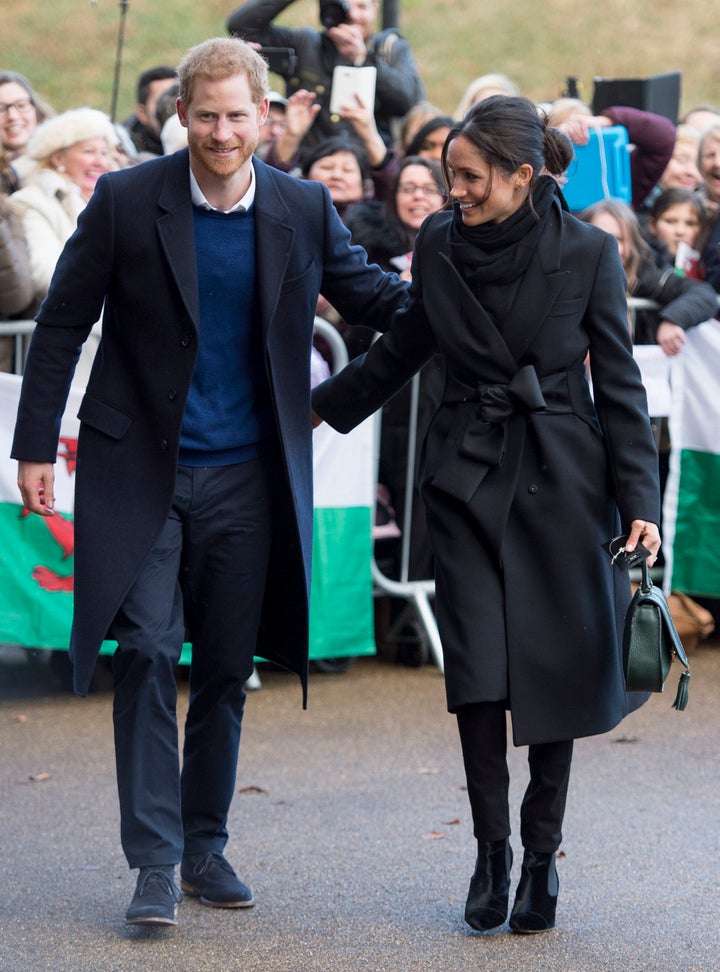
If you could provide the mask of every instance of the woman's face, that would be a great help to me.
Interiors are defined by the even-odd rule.
[[[426,217],[437,211],[443,206],[445,199],[431,172],[423,165],[409,165],[401,170],[397,186],[395,208],[400,222],[406,227],[414,231],[418,230]]]
[[[449,196],[459,205],[463,223],[469,226],[502,222],[518,210],[528,196],[527,188],[533,171],[530,166],[521,166],[517,173],[508,178],[496,169],[492,169],[480,152],[466,137],[460,135],[452,140],[448,148],[447,160],[452,182]]]
[[[621,224],[613,216],[608,213],[601,212],[595,215],[591,221],[591,223],[608,233],[616,239],[618,246],[619,254],[624,268],[627,269],[631,255],[631,243]]]
[[[308,179],[324,183],[330,192],[331,198],[336,205],[355,203],[362,199],[364,192],[362,174],[357,160],[353,153],[348,151],[339,151],[332,155],[324,157],[313,163],[308,173]]]
[[[88,199],[94,190],[98,178],[103,174],[115,168],[110,145],[103,137],[79,141],[73,145],[54,154],[53,158],[56,168],[64,167],[64,175],[79,187],[84,198]]]
[[[12,156],[23,152],[38,123],[37,112],[27,91],[23,86],[15,82],[6,82],[0,86],[0,142],[5,150]]]
[[[440,162],[445,141],[451,128],[444,126],[435,129],[426,135],[416,154],[422,157],[434,159]]]
[[[651,231],[667,248],[671,256],[675,258],[677,251],[678,243],[682,241],[694,249],[700,229],[700,221],[696,211],[690,203],[679,203],[667,208],[657,219],[649,221],[649,227]]]
[[[697,166],[697,151],[691,142],[678,141],[675,146],[672,156],[664,172],[659,181],[664,190],[677,187],[695,189],[703,182]]]

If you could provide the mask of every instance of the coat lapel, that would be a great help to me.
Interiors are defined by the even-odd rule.
[[[194,238],[193,215],[189,177],[189,154],[187,150],[181,150],[170,157],[167,173],[158,201],[160,207],[166,213],[158,218],[157,224],[160,241],[186,308],[196,328],[199,328],[199,299]]]
[[[254,207],[255,215],[256,267],[263,331],[265,336],[276,311],[281,288],[285,278],[296,230],[290,223],[288,208],[268,167],[257,159],[254,163],[257,188]]]
[[[559,206],[553,206],[550,216],[521,281],[504,327],[504,338],[515,362],[520,363],[559,296],[569,276],[569,271],[559,270],[562,235],[562,217]]]

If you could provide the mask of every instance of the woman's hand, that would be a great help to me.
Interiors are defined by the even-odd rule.
[[[658,526],[652,522],[639,519],[632,521],[631,528],[628,540],[625,546],[626,551],[630,552],[634,550],[640,541],[649,551],[651,555],[648,559],[648,566],[653,566],[656,560],[661,544],[661,540]]]

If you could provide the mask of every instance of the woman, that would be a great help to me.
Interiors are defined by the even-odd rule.
[[[8,71],[0,71],[0,145],[7,155],[18,175],[22,175],[25,171],[24,156],[28,143],[39,123],[52,116],[53,112],[35,93],[27,78],[18,72]]]
[[[664,190],[658,194],[649,210],[646,228],[646,236],[652,248],[657,251],[656,262],[661,260],[674,266],[678,273],[699,280],[704,279],[704,269],[701,262],[701,254],[708,228],[708,213],[700,193],[683,186],[674,186]]]
[[[679,355],[685,342],[685,331],[713,316],[717,308],[716,295],[709,284],[678,275],[669,259],[662,260],[659,266],[642,234],[637,217],[627,204],[619,200],[605,199],[594,204],[579,214],[583,220],[596,226],[615,237],[626,276],[628,296],[657,302],[659,311],[640,311],[632,316],[630,322],[633,344],[659,344],[667,356]]]
[[[111,122],[102,112],[89,108],[79,108],[62,113],[39,126],[28,143],[27,154],[36,164],[23,180],[21,187],[13,196],[13,203],[21,212],[30,254],[34,284],[38,292],[46,292],[56,264],[65,243],[76,227],[77,219],[93,192],[98,178],[115,167],[111,152],[118,143],[118,137]]]
[[[572,153],[569,141],[540,118],[532,101],[497,95],[481,101],[449,134],[442,161],[454,208],[427,219],[415,243],[409,303],[366,355],[314,390],[314,410],[338,430],[347,431],[384,402],[436,350],[445,356],[448,373],[443,399],[426,436],[420,476],[436,563],[436,612],[443,645],[448,708],[457,715],[478,853],[465,910],[466,921],[477,931],[500,926],[507,916],[511,859],[506,752],[506,708],[511,712],[515,745],[529,745],[530,782],[521,809],[522,873],[509,922],[513,932],[543,932],[555,924],[558,881],[555,860],[560,841],[574,738],[608,731],[647,697],[625,693],[621,661],[622,620],[631,595],[627,575],[613,568],[600,545],[623,529],[629,550],[642,540],[653,564],[660,546],[657,462],[644,393],[627,329],[623,272],[613,240],[565,212],[554,180],[540,171],[557,174],[567,169]],[[591,399],[583,364],[589,350],[594,387]]]
[[[14,209],[21,217],[30,257],[30,268],[36,299],[42,300],[47,292],[57,262],[66,242],[75,230],[78,218],[91,196],[100,175],[117,167],[112,154],[119,141],[113,125],[104,113],[90,108],[78,108],[58,115],[39,126],[28,143],[27,155],[35,164],[11,198]],[[95,334],[85,343],[75,374],[76,383],[84,383],[89,375],[89,368],[99,341],[99,324]]]

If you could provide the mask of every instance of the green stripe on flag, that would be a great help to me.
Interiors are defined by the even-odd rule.
[[[371,527],[371,510],[367,507],[346,507],[342,508],[316,508],[314,513],[313,574],[310,620],[311,657],[343,657],[374,654],[375,650],[372,596],[372,579],[370,567],[372,552]]]
[[[3,588],[0,603],[0,642],[45,648],[68,648],[72,611],[71,581],[74,557],[63,547],[64,533],[71,535],[71,529],[63,529],[71,523],[71,517],[65,514],[50,518],[28,515],[23,518],[21,505],[0,502],[0,584]]]
[[[673,554],[672,588],[696,595],[715,598],[720,596],[720,568],[717,553],[720,548],[720,507],[718,503],[720,492],[720,454],[683,449],[680,456],[679,488]]]

